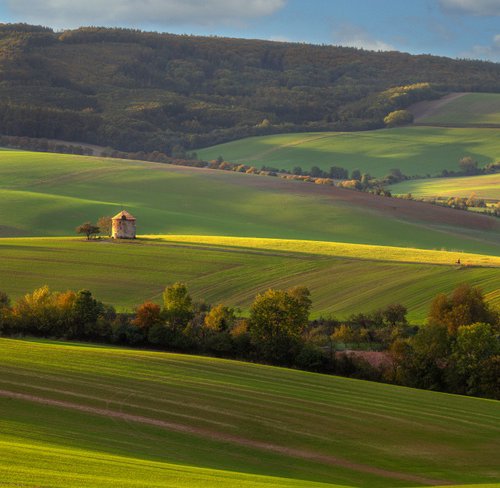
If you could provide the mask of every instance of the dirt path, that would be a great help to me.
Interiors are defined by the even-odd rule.
[[[470,93],[466,92],[461,92],[459,93],[453,93],[445,96],[437,100],[419,102],[411,106],[409,110],[414,116],[414,122],[418,123],[419,122],[427,117],[432,116],[438,109],[454,100]]]
[[[291,448],[232,435],[201,428],[175,423],[117,411],[83,405],[66,401],[57,400],[26,394],[13,392],[6,390],[0,390],[0,398],[6,398],[32,402],[45,405],[69,409],[95,415],[158,427],[167,430],[204,437],[217,441],[226,442],[271,452],[296,458],[308,460],[392,479],[427,485],[444,485],[452,483],[446,480],[438,480],[401,472],[391,471],[376,467],[354,462],[341,458],[299,449]]]

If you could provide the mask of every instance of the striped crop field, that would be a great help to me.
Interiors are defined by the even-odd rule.
[[[500,406],[496,401],[465,397],[219,359],[88,345],[0,339],[0,448],[0,477],[2,486],[101,487],[239,487],[246,488],[339,487],[405,487],[474,484],[484,488],[500,482],[498,456],[500,433]]]
[[[185,282],[194,298],[239,307],[245,313],[256,294],[271,288],[287,288],[298,285],[310,287],[313,303],[313,317],[332,314],[340,318],[359,312],[368,312],[395,302],[408,306],[410,321],[423,323],[433,296],[441,292],[450,292],[461,283],[467,282],[482,288],[492,306],[500,306],[500,257],[462,253],[321,242],[200,236],[152,236],[131,242],[102,240],[88,242],[80,238],[0,238],[0,287],[14,299],[45,284],[58,291],[88,288],[100,299],[115,306],[120,310],[130,310],[147,299],[160,302],[164,287],[177,281]],[[460,258],[461,265],[454,264]]]

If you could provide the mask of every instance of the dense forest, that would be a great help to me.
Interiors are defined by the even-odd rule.
[[[393,111],[403,109],[415,101],[434,98],[453,91],[500,92],[500,64],[480,61],[457,60],[427,55],[415,56],[398,52],[374,52],[334,46],[150,33],[133,30],[90,27],[58,32],[44,27],[21,24],[0,24],[0,134],[91,143],[126,151],[159,151],[181,158],[185,151],[246,136],[295,131],[350,130],[372,129],[384,126],[384,116]]]

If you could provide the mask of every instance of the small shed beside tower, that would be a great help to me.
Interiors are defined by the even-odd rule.
[[[112,237],[116,239],[136,239],[136,219],[128,211],[123,210],[113,217],[112,218]]]

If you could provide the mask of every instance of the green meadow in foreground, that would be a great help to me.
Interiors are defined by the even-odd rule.
[[[413,202],[395,200],[311,183],[291,182],[276,178],[212,170],[199,170],[162,164],[21,151],[0,151],[0,236],[44,236],[73,235],[76,226],[88,220],[96,221],[101,215],[114,215],[125,206],[137,219],[139,234],[195,234],[318,240],[435,249],[445,249],[496,255],[500,255],[500,221],[482,216],[466,215]]]
[[[484,483],[483,488],[499,482],[500,402],[432,392],[226,360],[98,346],[0,339],[0,448],[0,477],[2,486],[109,487],[280,487],[322,486],[407,487]]]
[[[407,181],[390,186],[390,190],[395,194],[405,194],[410,193],[417,197],[468,197],[474,192],[478,198],[489,200],[500,200],[500,173],[495,174],[465,177],[447,178],[438,178]]]
[[[303,284],[311,289],[313,304],[313,316],[333,314],[340,318],[354,313],[371,311],[397,301],[408,307],[410,321],[418,323],[424,322],[431,301],[439,292],[451,292],[459,283],[467,282],[481,287],[491,304],[500,307],[500,258],[469,254],[321,242],[196,236],[155,236],[150,239],[116,242],[104,240],[88,242],[80,238],[0,238],[0,287],[14,299],[47,283],[53,290],[88,288],[100,299],[115,306],[120,310],[131,310],[148,298],[160,302],[163,288],[177,281],[185,282],[195,299],[203,299],[211,303],[223,302],[247,311],[256,294],[270,288],[287,288]],[[454,264],[459,257],[464,267]]]
[[[349,170],[358,169],[374,176],[381,177],[389,173],[392,168],[398,168],[406,175],[438,175],[443,170],[458,170],[458,161],[465,156],[471,156],[482,165],[498,160],[500,153],[500,140],[497,129],[413,127],[346,133],[296,133],[248,138],[196,151],[199,157],[210,160],[221,156],[228,161],[253,165],[259,168],[264,165],[291,170],[297,165],[308,171],[313,165],[328,171],[331,166],[340,166]]]
[[[433,124],[431,123],[442,124],[471,126],[478,125],[500,125],[500,94],[494,93],[468,93],[452,99],[434,109],[431,109],[428,114],[423,116],[418,119],[419,123]]]

